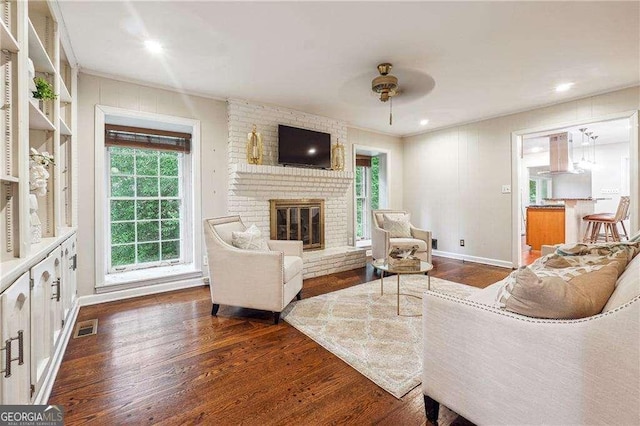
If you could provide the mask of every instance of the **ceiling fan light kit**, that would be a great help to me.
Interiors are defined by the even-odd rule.
[[[389,73],[393,66],[391,63],[382,63],[377,66],[378,71],[380,75],[376,77],[372,80],[372,91],[379,95],[379,101],[386,102],[392,99],[392,97],[398,95],[398,78]],[[392,100],[390,106],[389,124],[392,125]]]

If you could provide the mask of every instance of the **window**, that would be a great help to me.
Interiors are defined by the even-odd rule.
[[[170,264],[182,263],[182,245],[184,233],[181,228],[184,217],[184,204],[181,178],[185,154],[178,152],[167,152],[159,150],[110,146],[108,150],[107,159],[109,166],[108,199],[109,211],[109,241],[110,249],[108,271],[113,272]]]
[[[185,199],[184,177],[189,175],[188,162],[191,134],[108,124],[105,128],[105,143],[106,151],[108,224],[107,229],[107,272],[112,273],[159,266],[167,266],[184,263],[185,221],[187,206]]]
[[[379,158],[356,155],[355,184],[356,216],[356,240],[366,240],[370,239],[370,230],[371,210],[379,209]]]
[[[95,219],[95,268],[94,273],[96,293],[155,285],[165,285],[172,289],[202,283],[202,240],[200,159],[200,122],[193,119],[125,109],[96,104],[95,111]]]
[[[551,197],[551,188],[552,180],[548,178],[534,177],[536,178],[530,178],[529,183],[529,204],[535,204],[533,205],[541,204],[544,199]]]

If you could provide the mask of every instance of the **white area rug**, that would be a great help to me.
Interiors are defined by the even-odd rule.
[[[421,299],[400,295],[400,317],[396,313],[396,276],[384,278],[384,295],[380,295],[380,280],[374,281],[292,303],[283,312],[282,317],[290,324],[350,365],[396,398],[400,398],[421,383],[422,361],[422,334]],[[480,289],[431,277],[431,289],[458,297],[465,298]],[[402,275],[401,279],[400,292],[420,296],[427,290],[427,277],[422,275]]]

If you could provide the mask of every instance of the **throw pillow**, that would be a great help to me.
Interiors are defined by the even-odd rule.
[[[545,268],[551,268],[555,269],[570,268],[584,266],[605,265],[611,263],[616,262],[618,269],[618,276],[620,276],[624,271],[628,263],[627,254],[622,251],[618,251],[607,256],[593,255],[571,256],[563,256],[556,254],[549,255],[543,263]]]
[[[617,264],[614,262],[571,278],[567,282],[558,276],[538,276],[530,268],[524,267],[515,272],[514,277],[503,289],[500,299],[506,310],[530,317],[560,319],[577,319],[595,315],[600,313],[614,290],[618,272]]]
[[[385,214],[383,217],[383,229],[389,232],[389,238],[411,238],[411,233],[410,229],[409,216],[407,215],[400,217],[395,218]]]
[[[242,232],[237,232],[239,231],[232,232],[232,245],[237,248],[241,249],[263,251],[270,251],[266,241],[261,237],[261,233],[255,224],[254,224]]]

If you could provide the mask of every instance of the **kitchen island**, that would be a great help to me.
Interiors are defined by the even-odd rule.
[[[553,198],[545,199],[544,202],[557,203],[563,203],[564,207],[564,218],[565,222],[564,231],[564,243],[582,242],[583,237],[586,226],[582,218],[587,215],[593,214],[595,210],[595,203],[601,200],[605,200],[608,198]]]
[[[541,245],[551,245],[565,242],[565,205],[531,205],[527,207],[526,220],[526,244],[530,246],[532,250],[541,250]]]

